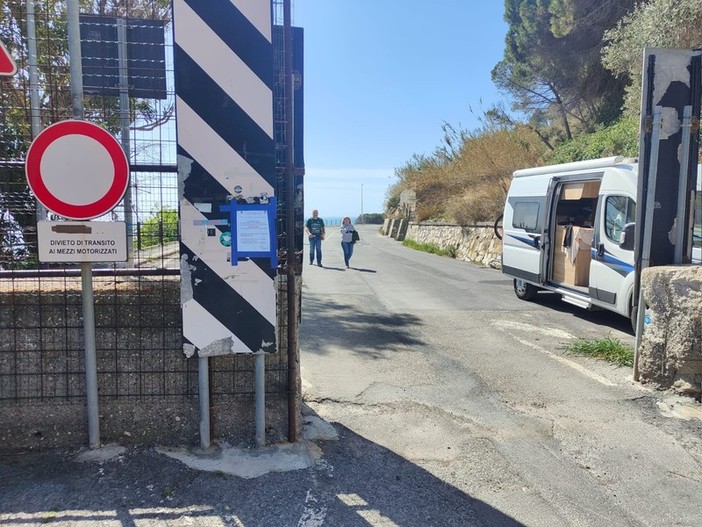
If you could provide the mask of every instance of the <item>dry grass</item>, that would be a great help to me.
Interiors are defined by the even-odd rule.
[[[391,190],[391,195],[399,195],[405,189],[415,190],[417,198],[416,219],[420,221],[430,219],[452,221],[462,225],[484,221],[493,221],[502,211],[513,171],[518,169],[542,164],[545,148],[536,135],[525,127],[514,130],[482,130],[476,134],[462,134],[460,147],[448,150],[439,148],[432,156],[415,156],[403,167],[395,171],[400,180]]]

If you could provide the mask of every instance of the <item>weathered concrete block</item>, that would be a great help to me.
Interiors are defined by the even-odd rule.
[[[399,241],[403,241],[405,239],[409,223],[408,220],[399,220],[400,224],[398,228],[397,237],[396,239]]]
[[[402,220],[398,219],[394,219],[396,220],[392,220],[392,222],[390,230],[390,236],[395,239],[397,239],[398,232],[401,224]]]
[[[388,218],[385,218],[384,221],[383,225],[381,229],[381,234],[385,236],[389,235],[390,225],[392,220]]]
[[[641,285],[650,320],[644,327],[639,346],[639,372],[641,382],[652,383],[663,389],[670,389],[687,394],[698,394],[702,389],[702,266],[661,266],[644,269],[641,280]]]

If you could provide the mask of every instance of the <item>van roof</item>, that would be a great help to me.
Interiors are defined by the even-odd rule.
[[[609,167],[624,164],[633,164],[637,162],[637,158],[626,157],[622,156],[615,156],[605,158],[566,163],[518,170],[513,173],[513,178],[561,172],[569,172],[581,170],[586,170]]]

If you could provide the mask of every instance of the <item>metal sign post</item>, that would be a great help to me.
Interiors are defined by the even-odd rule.
[[[116,139],[99,126],[81,120],[68,120],[49,126],[34,139],[27,153],[25,167],[27,181],[37,200],[49,210],[60,216],[76,220],[86,220],[101,216],[111,211],[121,201],[129,181],[129,168],[126,156]],[[94,311],[91,261],[119,261],[124,253],[126,260],[126,240],[121,235],[125,230],[119,225],[100,228],[97,223],[38,222],[40,253],[48,261],[64,261],[81,262],[86,387],[89,445],[92,450],[100,446]]]
[[[692,210],[697,177],[698,138],[702,87],[702,51],[695,50],[645,48],[644,52],[641,119],[640,126],[640,151],[636,221],[634,307],[637,311],[637,337],[634,364],[634,379],[638,381],[638,364],[639,346],[645,326],[644,321],[645,305],[640,293],[641,272],[646,267],[689,263],[692,244]]]

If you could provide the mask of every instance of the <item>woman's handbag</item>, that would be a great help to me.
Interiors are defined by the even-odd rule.
[[[357,231],[355,230],[353,231],[352,232],[352,238],[351,243],[354,244],[358,241],[360,241],[360,237]]]

